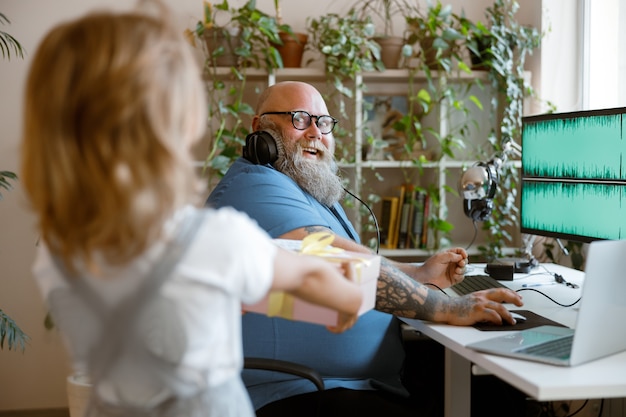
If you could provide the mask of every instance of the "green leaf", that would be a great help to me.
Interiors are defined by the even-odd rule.
[[[6,342],[8,350],[19,350],[24,352],[26,345],[30,339],[9,316],[0,309],[0,349],[3,349]]]
[[[467,98],[476,105],[476,107],[480,109],[480,110],[484,110],[482,103],[475,95],[471,95]]]

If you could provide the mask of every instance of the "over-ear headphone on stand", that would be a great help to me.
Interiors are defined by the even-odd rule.
[[[480,162],[465,171],[460,178],[459,189],[464,199],[463,204],[465,214],[471,219],[475,221],[483,221],[488,219],[494,207],[493,199],[497,190],[499,179],[498,169],[502,164],[501,158],[495,158],[487,163]]]
[[[254,164],[265,165],[269,164],[273,165],[276,161],[278,157],[278,149],[276,141],[272,135],[272,134],[266,131],[256,131],[249,134],[246,138],[245,144],[243,148],[243,157]]]

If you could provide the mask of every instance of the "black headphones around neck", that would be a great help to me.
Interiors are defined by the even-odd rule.
[[[486,164],[481,162],[476,165],[480,167],[483,167],[487,174],[487,179],[488,183],[486,187],[488,191],[484,197],[479,199],[464,199],[464,213],[471,219],[475,221],[484,221],[488,219],[494,207],[493,199],[495,196],[497,190],[498,180],[498,174],[494,165],[488,163]]]
[[[278,149],[275,138],[267,131],[256,131],[247,135],[244,147],[243,148],[243,157],[254,164],[263,165],[273,165],[278,158]]]

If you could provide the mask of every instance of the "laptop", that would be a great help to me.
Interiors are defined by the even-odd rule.
[[[573,366],[626,350],[626,334],[624,322],[626,315],[626,240],[605,241],[593,241],[589,247],[581,299],[575,329],[555,326],[541,326],[485,340],[467,345],[468,348],[487,353],[564,366]],[[554,346],[561,345],[561,352],[552,352]]]

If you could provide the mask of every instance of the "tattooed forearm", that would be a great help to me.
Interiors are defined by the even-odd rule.
[[[449,303],[444,302],[445,295],[430,290],[425,286],[412,279],[397,268],[385,258],[382,258],[380,275],[378,283],[378,287],[376,305],[377,310],[392,314],[401,317],[414,318],[428,320],[434,320],[436,312],[441,312],[450,308]]]

